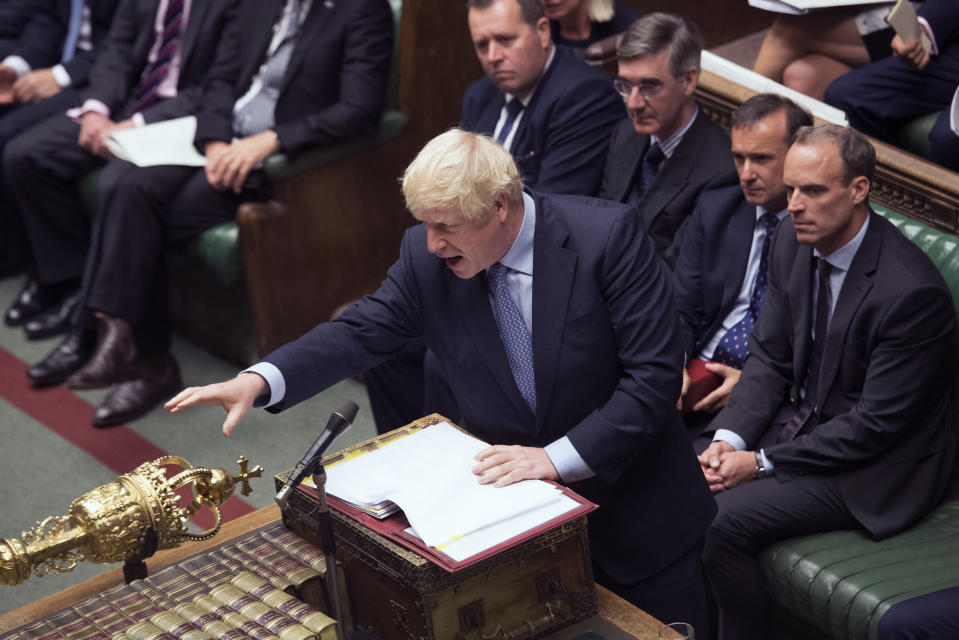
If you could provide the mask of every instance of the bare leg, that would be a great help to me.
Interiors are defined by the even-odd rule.
[[[826,89],[832,81],[850,71],[852,67],[834,58],[818,54],[810,54],[796,60],[788,65],[784,71],[782,83],[786,86],[821,101]]]
[[[843,63],[852,68],[864,65],[869,61],[868,53],[854,22],[855,10],[839,9],[820,11],[800,16],[782,15],[777,17],[764,40],[754,65],[754,71],[779,82],[783,81],[783,73],[789,64],[809,54],[820,54]]]

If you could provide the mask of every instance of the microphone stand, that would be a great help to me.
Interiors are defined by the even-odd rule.
[[[330,601],[331,617],[345,625],[344,619],[341,615],[343,611],[343,603],[341,599],[339,577],[335,549],[335,543],[332,526],[332,518],[327,501],[325,489],[326,476],[323,464],[318,461],[312,477],[317,490],[318,498],[318,506],[316,512],[316,526],[320,546],[323,550],[326,558],[327,574],[327,587]]]

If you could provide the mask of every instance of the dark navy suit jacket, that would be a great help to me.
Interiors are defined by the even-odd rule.
[[[623,103],[607,78],[588,66],[565,47],[556,47],[555,57],[538,84],[515,133],[511,150],[526,185],[545,193],[595,195],[599,187],[603,163],[613,125],[624,115]],[[464,95],[460,125],[463,129],[492,136],[505,101],[504,94],[485,76],[471,85]]]
[[[894,534],[921,517],[940,501],[952,475],[956,454],[952,411],[955,375],[956,319],[952,298],[942,276],[922,250],[882,217],[871,212],[869,226],[834,304],[818,385],[819,408],[796,438],[782,443],[776,442],[784,424],[796,413],[812,347],[812,295],[814,262],[812,247],[798,245],[792,221],[787,218],[777,229],[771,254],[764,307],[749,339],[749,355],[730,402],[709,425],[714,429],[727,428],[742,436],[750,450],[761,445],[774,464],[776,477],[782,483],[811,473],[835,476],[849,512],[877,539]]]
[[[688,358],[695,357],[720,327],[723,321],[735,305],[746,272],[756,219],[756,207],[744,199],[741,188],[737,185],[706,191],[700,197],[696,208],[689,219],[673,277],[676,301],[680,316],[683,345]]]
[[[392,14],[386,0],[352,0],[327,3],[316,0],[303,23],[287,67],[275,109],[276,133],[285,152],[295,152],[308,145],[329,145],[376,129],[385,103],[394,32]],[[233,137],[233,108],[236,100],[247,92],[254,76],[263,62],[273,34],[273,28],[286,4],[284,0],[258,0],[241,4],[236,25],[236,66],[210,79],[198,117],[196,142],[199,147],[212,140],[230,141]]]
[[[566,435],[596,476],[570,486],[601,506],[589,519],[593,558],[615,579],[629,583],[657,573],[698,542],[716,510],[674,404],[681,387],[682,353],[669,280],[634,209],[619,204],[581,197],[534,195],[537,210],[534,241],[533,346],[537,399],[536,416],[525,403],[512,376],[492,312],[484,273],[463,281],[427,250],[425,227],[417,226],[406,232],[398,260],[377,292],[332,321],[321,325],[266,357],[284,376],[287,391],[277,410],[299,403],[341,379],[367,370],[416,340],[423,339],[442,365],[468,430],[487,442],[542,447]]]

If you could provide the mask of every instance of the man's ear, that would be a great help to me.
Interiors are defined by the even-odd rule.
[[[687,97],[691,96],[695,90],[698,83],[699,70],[695,66],[682,73],[682,78],[685,82],[684,93]]]
[[[857,205],[861,204],[867,199],[870,188],[870,182],[868,178],[864,176],[858,176],[852,179],[850,187],[852,191],[853,199],[853,203]]]
[[[538,38],[540,39],[541,45],[544,50],[548,49],[551,43],[551,29],[549,21],[546,17],[541,17],[537,22],[535,26],[535,30]]]

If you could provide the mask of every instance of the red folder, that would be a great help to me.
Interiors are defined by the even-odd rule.
[[[578,503],[578,507],[533,529],[529,530],[485,551],[461,561],[455,561],[444,553],[427,545],[421,540],[403,531],[411,526],[401,511],[381,520],[372,516],[336,497],[328,494],[327,499],[329,506],[397,544],[431,560],[436,564],[451,573],[473,565],[487,558],[542,534],[597,509],[598,505],[591,502],[567,487],[551,482],[567,496]],[[318,500],[318,492],[313,488],[301,483],[296,490],[305,492],[313,500]]]
[[[699,359],[692,359],[687,364],[687,372],[690,378],[690,384],[683,401],[682,415],[692,412],[696,404],[723,383],[724,378],[718,374],[708,371],[705,366],[707,361]]]

